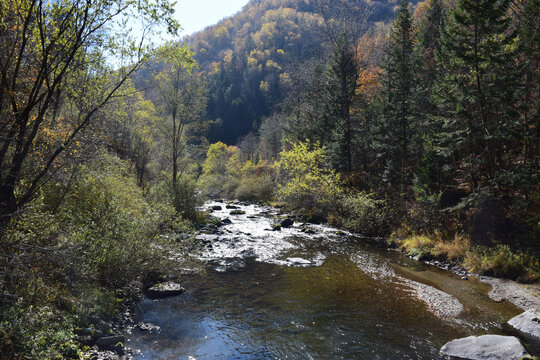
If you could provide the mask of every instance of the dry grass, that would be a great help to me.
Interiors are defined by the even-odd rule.
[[[466,256],[470,249],[470,243],[469,239],[465,237],[460,235],[456,235],[452,241],[441,241],[436,243],[433,249],[434,255],[438,257],[443,257],[452,262],[460,262],[464,260]]]

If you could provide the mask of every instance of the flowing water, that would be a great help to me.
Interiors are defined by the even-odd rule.
[[[407,258],[398,252],[380,248],[374,243],[322,225],[295,224],[290,228],[270,231],[277,209],[252,205],[238,205],[246,214],[232,216],[223,203],[208,203],[207,207],[220,204],[224,210],[215,211],[213,215],[233,221],[215,233],[199,235],[198,240],[202,245],[199,257],[206,265],[206,272],[183,277],[181,282],[188,291],[180,296],[158,300],[142,299],[136,315],[137,321],[156,326],[150,331],[142,331],[135,327],[129,331],[127,346],[135,350],[135,359],[183,359],[188,360],[227,359],[442,359],[438,352],[444,343],[455,338],[489,333],[502,334],[501,324],[519,313],[519,309],[508,303],[496,304],[487,297],[490,287],[473,278],[466,280],[437,268]]]

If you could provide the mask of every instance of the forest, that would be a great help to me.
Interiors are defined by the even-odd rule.
[[[251,0],[238,13],[195,34],[163,44],[158,41],[165,32],[176,36],[179,28],[171,2],[148,0],[82,1],[0,0],[0,359],[80,359],[89,349],[81,343],[80,331],[115,316],[161,276],[196,264],[197,231],[215,221],[202,207],[207,200],[225,199],[276,206],[307,223],[331,225],[399,250],[418,260],[437,260],[461,266],[472,273],[505,278],[528,284],[540,282],[540,0]],[[143,31],[120,31],[136,26]]]

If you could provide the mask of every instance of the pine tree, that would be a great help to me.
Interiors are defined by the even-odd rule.
[[[456,8],[450,11],[447,25],[441,35],[440,48],[436,56],[441,75],[434,87],[434,96],[444,120],[444,129],[439,145],[448,159],[454,159],[453,176],[463,172],[474,190],[493,182],[500,169],[508,168],[510,160],[504,157],[510,153],[511,139],[517,132],[518,113],[516,108],[520,70],[516,65],[517,47],[517,35],[510,30],[510,20],[507,16],[509,5],[509,0],[459,0]]]
[[[528,0],[523,2],[518,12],[518,16],[521,45],[521,57],[520,62],[525,68],[523,102],[524,107],[523,112],[523,133],[525,134],[524,143],[524,162],[527,166],[529,171],[534,174],[538,174],[540,163],[540,0]]]
[[[435,141],[436,134],[441,132],[441,121],[437,118],[438,110],[431,96],[439,72],[436,65],[435,53],[439,50],[440,33],[445,25],[446,10],[442,0],[429,0],[426,5],[426,12],[419,25],[418,32],[418,41],[415,45],[415,57],[418,62],[417,103],[419,111],[416,122],[422,126],[422,145],[418,163],[415,169],[413,182],[416,190],[428,195],[440,190],[441,185],[441,169],[444,165],[443,160],[436,152]]]
[[[440,31],[445,27],[445,9],[442,0],[429,0],[427,6],[427,13],[423,22],[418,31],[418,42],[415,47],[416,55],[421,65],[420,78],[420,83],[422,94],[420,98],[423,107],[427,107],[432,111],[432,105],[430,100],[430,96],[433,85],[436,81],[438,72],[436,64],[435,54],[439,47]]]
[[[330,57],[326,75],[326,81],[321,95],[325,108],[325,114],[326,122],[331,124],[332,128],[332,140],[329,147],[331,151],[331,155],[336,168],[342,170],[351,172],[353,168],[353,142],[355,134],[355,118],[352,113],[354,105],[359,102],[359,96],[356,92],[360,74],[358,61],[350,38],[344,32],[336,41],[334,45],[334,50]]]
[[[416,86],[415,75],[416,69],[413,51],[413,44],[414,38],[412,21],[408,1],[402,0],[399,7],[392,29],[384,69],[386,74],[385,87],[386,104],[382,121],[381,132],[382,154],[385,165],[385,178],[391,183],[397,185],[401,188],[406,185],[410,172],[410,167],[417,151],[413,149],[417,143],[417,132],[415,128],[415,96]]]

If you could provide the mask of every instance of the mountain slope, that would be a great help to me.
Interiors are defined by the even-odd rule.
[[[218,122],[213,126],[210,136],[211,141],[222,141],[232,144],[236,143],[239,137],[257,129],[263,116],[267,116],[288,96],[296,76],[308,67],[302,64],[312,61],[324,61],[326,52],[324,24],[324,18],[318,10],[324,1],[294,0],[251,0],[240,12],[185,39],[196,53],[196,59],[209,80],[211,98],[209,102],[208,116]],[[387,22],[392,19],[397,0],[378,1],[368,0],[334,0],[327,3],[325,18],[338,18],[341,11],[356,15],[357,20],[364,18],[366,29],[378,21]]]

